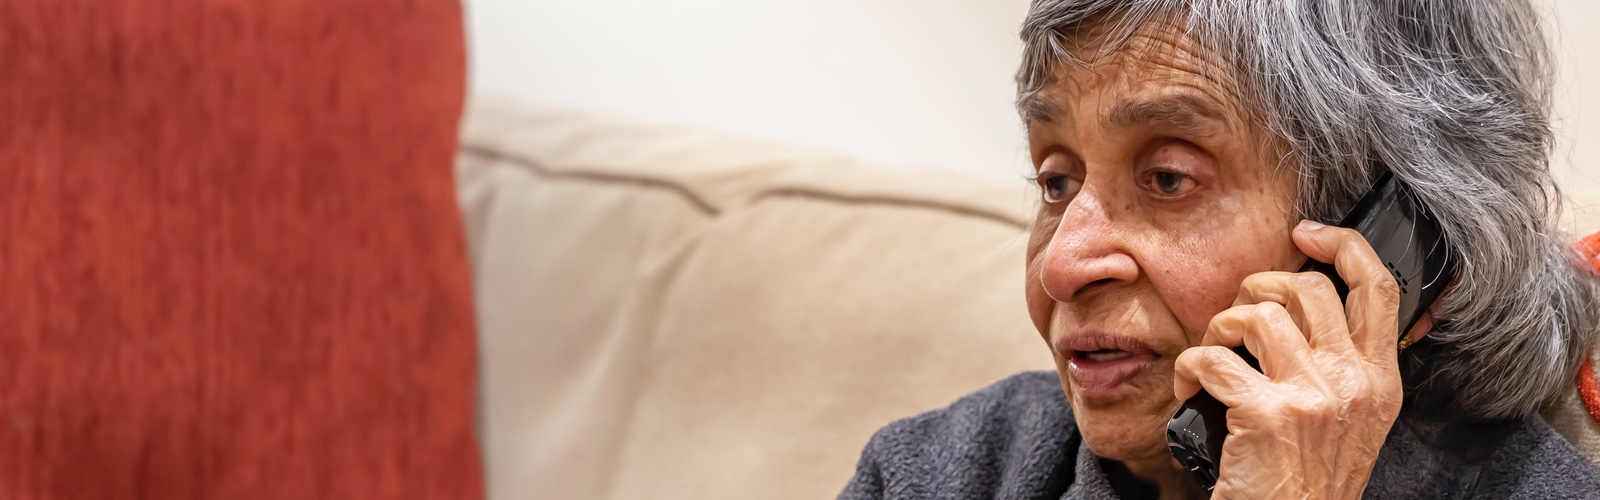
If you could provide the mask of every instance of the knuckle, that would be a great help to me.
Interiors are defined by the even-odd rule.
[[[1401,398],[1384,395],[1375,395],[1371,397],[1359,398],[1348,403],[1346,411],[1351,415],[1357,415],[1365,417],[1389,417],[1398,413],[1401,405]]]
[[[1186,353],[1193,352],[1193,360],[1191,364],[1193,367],[1208,370],[1214,370],[1218,367],[1227,363],[1228,356],[1235,356],[1230,349],[1220,346],[1203,346],[1189,349]]]
[[[1338,226],[1329,226],[1329,229],[1332,229],[1337,238],[1344,241],[1354,243],[1365,243],[1366,241],[1356,229]]]
[[[1249,317],[1253,322],[1259,325],[1264,326],[1276,325],[1289,318],[1289,314],[1283,305],[1273,302],[1264,302],[1253,305],[1250,309]]]
[[[1373,398],[1367,397],[1359,397],[1351,400],[1345,404],[1345,413],[1352,415],[1367,415],[1372,413],[1379,406]]]
[[[1332,281],[1329,277],[1319,272],[1305,272],[1295,274],[1295,281],[1297,288],[1318,294],[1323,294],[1332,293],[1336,291]]]
[[[1221,359],[1223,349],[1218,346],[1202,346],[1190,349],[1185,353],[1193,354],[1192,358],[1195,363],[1207,365],[1219,362]]]
[[[1299,412],[1304,414],[1321,416],[1332,415],[1337,412],[1338,406],[1326,398],[1318,397],[1303,399],[1296,407]]]
[[[1213,316],[1208,324],[1208,331],[1218,331],[1228,329],[1248,320],[1248,316],[1251,306],[1247,305],[1231,307]]]
[[[1374,292],[1378,297],[1389,301],[1398,302],[1400,295],[1400,286],[1391,274],[1380,270],[1372,272],[1372,278],[1371,285]]]
[[[1174,361],[1174,370],[1192,377],[1197,377],[1202,373],[1214,371],[1221,362],[1219,350],[1227,350],[1216,346],[1196,346],[1183,351]]]
[[[1293,274],[1277,271],[1265,271],[1255,273],[1248,276],[1241,282],[1241,290],[1268,288],[1283,280],[1285,274]]]
[[[1176,371],[1190,372],[1200,368],[1203,361],[1205,346],[1192,347],[1181,352],[1174,361]]]
[[[1279,399],[1273,398],[1262,398],[1254,403],[1252,409],[1257,412],[1264,415],[1285,415],[1293,413],[1285,402]]]

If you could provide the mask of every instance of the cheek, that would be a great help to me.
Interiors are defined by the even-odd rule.
[[[1056,303],[1047,293],[1040,278],[1043,254],[1042,250],[1049,242],[1059,221],[1059,217],[1052,217],[1042,210],[1036,218],[1031,233],[1026,255],[1025,282],[1025,295],[1030,318],[1037,330],[1048,339],[1051,318]]]
[[[1291,270],[1304,257],[1293,244],[1288,223],[1280,217],[1255,217],[1240,215],[1208,218],[1212,222],[1189,231],[1163,231],[1168,239],[1163,246],[1165,250],[1152,254],[1152,258],[1161,261],[1145,267],[1151,280],[1183,328],[1190,345],[1198,345],[1211,318],[1232,305],[1238,293],[1238,286],[1251,274],[1276,270]],[[1249,213],[1244,211],[1232,211],[1236,214]]]

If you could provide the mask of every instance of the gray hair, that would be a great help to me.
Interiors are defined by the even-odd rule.
[[[1042,92],[1053,83],[1058,64],[1083,64],[1069,50],[1085,36],[1113,50],[1150,22],[1176,22],[1198,45],[1228,61],[1249,119],[1286,144],[1300,179],[1296,210],[1305,218],[1333,223],[1373,181],[1373,163],[1385,163],[1439,219],[1459,264],[1459,279],[1441,303],[1434,333],[1401,355],[1409,408],[1480,418],[1511,418],[1531,414],[1569,386],[1600,325],[1600,302],[1592,270],[1579,262],[1554,227],[1562,196],[1550,174],[1550,58],[1537,13],[1527,1],[1391,0],[1034,0],[1022,29],[1023,61],[1017,74],[1019,110],[1025,119],[1037,116]]]

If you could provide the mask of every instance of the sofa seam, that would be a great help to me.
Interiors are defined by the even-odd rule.
[[[464,143],[460,148],[463,152],[495,161],[502,161],[516,165],[542,177],[558,179],[575,179],[603,183],[630,184],[671,191],[685,199],[698,211],[713,218],[721,214],[721,210],[685,186],[658,179],[592,172],[557,172],[549,170],[533,160],[505,153],[489,148]]]
[[[645,177],[584,171],[553,171],[533,160],[487,147],[464,143],[460,149],[466,153],[492,160],[510,163],[546,178],[579,180],[603,183],[628,184],[670,191],[682,197],[703,214],[714,218],[720,216],[723,211],[687,187],[673,182]],[[846,204],[871,205],[884,205],[941,211],[986,220],[1019,229],[1029,228],[1029,223],[996,211],[937,201],[879,195],[854,195],[830,192],[811,188],[789,187],[760,191],[751,199],[752,203],[775,197],[796,197],[817,199]]]
[[[989,210],[936,201],[877,195],[851,195],[806,188],[781,188],[763,192],[756,195],[753,201],[758,202],[766,198],[779,197],[796,197],[820,199],[847,204],[871,204],[935,210],[948,212],[960,215],[978,218],[1020,229],[1027,229],[1030,224],[1004,214]]]

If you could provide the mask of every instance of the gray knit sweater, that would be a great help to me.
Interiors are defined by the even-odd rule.
[[[1021,499],[1116,499],[1119,491],[1128,497],[1155,497],[1154,486],[1107,472],[1121,464],[1096,457],[1084,445],[1054,372],[1029,372],[1016,375],[963,398],[948,407],[892,423],[875,434],[862,453],[855,476],[839,497],[843,499],[957,499],[980,498]],[[1364,494],[1368,498],[1600,498],[1600,471],[1538,417],[1523,420],[1491,423],[1444,422],[1403,415],[1391,429]]]

